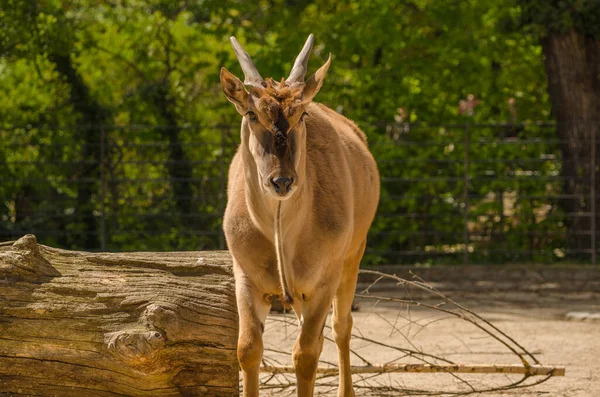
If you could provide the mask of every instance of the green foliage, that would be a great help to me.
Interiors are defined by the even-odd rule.
[[[563,234],[559,210],[535,199],[520,199],[506,212],[501,197],[547,195],[560,189],[559,182],[537,183],[522,181],[516,175],[553,176],[559,171],[556,160],[521,163],[517,159],[540,159],[557,155],[556,148],[539,145],[470,145],[466,202],[464,176],[465,124],[546,120],[550,118],[541,50],[535,38],[511,27],[534,9],[525,7],[525,15],[513,0],[441,0],[387,1],[277,0],[257,2],[209,0],[193,2],[156,0],[46,1],[9,0],[0,12],[0,139],[0,171],[8,182],[0,184],[0,233],[13,236],[25,231],[55,230],[43,242],[75,248],[83,247],[77,235],[88,232],[74,215],[86,164],[97,167],[105,182],[97,186],[90,206],[107,249],[115,250],[216,248],[220,243],[220,218],[224,203],[222,178],[237,141],[239,116],[222,95],[218,75],[222,65],[238,75],[242,73],[227,39],[233,34],[243,43],[264,76],[285,77],[309,32],[317,37],[309,68],[315,70],[333,53],[333,65],[317,99],[353,119],[367,132],[384,178],[380,215],[373,226],[370,262],[423,260],[421,251],[452,252],[458,255],[442,255],[440,260],[458,260],[463,238],[465,205],[470,206],[468,224],[474,260],[499,260],[492,250],[549,251],[564,246],[564,240],[529,240],[522,238],[540,230]],[[66,54],[90,96],[90,104],[107,115],[106,125],[86,125],[69,77],[57,68],[56,57]],[[501,140],[509,127],[469,129],[471,140]],[[180,213],[178,183],[190,182],[191,213]],[[180,159],[191,165],[191,173],[180,181],[173,177],[178,171],[173,147],[183,147]],[[516,136],[549,138],[555,131],[529,127]],[[86,155],[86,144],[97,145],[102,164]],[[474,96],[472,111],[458,112],[459,101],[468,101],[469,93]],[[491,250],[489,232],[505,235]],[[385,251],[412,252],[416,255],[386,256]],[[528,254],[510,260],[533,258]],[[545,207],[545,216],[534,218]]]
[[[589,36],[600,38],[600,2],[596,0],[519,0],[522,10],[520,25],[525,27],[543,37],[551,33],[565,33],[572,29]]]
[[[387,135],[370,144],[377,159],[382,177],[382,196],[377,221],[371,231],[372,251],[369,260],[397,263],[463,263],[465,248],[472,263],[492,262],[558,261],[564,257],[565,237],[564,215],[559,204],[561,199],[560,153],[553,126],[530,124],[459,124],[438,126],[421,123],[387,126]]]

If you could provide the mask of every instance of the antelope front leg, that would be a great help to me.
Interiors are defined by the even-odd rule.
[[[253,288],[250,284],[246,277],[236,274],[236,295],[239,318],[239,331],[237,353],[238,359],[242,370],[243,384],[243,397],[258,397],[259,393],[259,375],[260,365],[263,354],[263,342],[262,337],[264,330],[264,323],[270,309],[270,305],[264,298],[263,294]]]
[[[353,321],[351,312],[351,308],[353,301],[357,282],[359,265],[366,246],[366,240],[359,248],[356,255],[346,259],[342,279],[333,300],[332,330],[333,336],[337,346],[339,363],[339,380],[338,397],[355,397],[353,389],[350,356],[350,343]]]
[[[333,338],[337,345],[339,365],[339,380],[338,397],[354,397],[354,392],[352,382],[352,378],[350,358],[350,343],[352,326],[353,322],[351,312],[351,308],[354,296],[357,279],[357,273],[344,275],[333,302],[333,311],[332,320]]]
[[[293,359],[297,380],[297,393],[298,397],[312,397],[314,393],[314,387],[318,362],[322,349],[324,336],[323,335],[323,330],[328,313],[331,306],[332,294],[324,288],[319,291],[320,296],[315,296],[306,301],[302,302],[301,315],[302,320],[300,333],[293,349]]]

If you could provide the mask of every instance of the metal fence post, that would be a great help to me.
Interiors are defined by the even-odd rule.
[[[464,249],[464,253],[463,264],[468,266],[469,262],[469,233],[468,229],[469,207],[468,201],[469,185],[469,125],[467,122],[464,129],[464,163],[463,196],[464,210],[463,214],[464,222],[463,233]]]
[[[596,176],[595,178],[596,170],[596,138],[595,129],[592,129],[591,144],[591,157],[590,161],[591,171],[590,181],[591,189],[590,195],[591,201],[591,243],[592,265],[595,266],[596,264],[596,215]]]
[[[105,154],[105,131],[104,126],[101,126],[100,143],[101,156],[100,173],[100,184],[101,216],[100,223],[101,227],[100,246],[101,251],[106,251],[106,228],[105,195]]]

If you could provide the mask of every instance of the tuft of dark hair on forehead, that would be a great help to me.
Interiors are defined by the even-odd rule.
[[[290,86],[285,85],[285,80],[286,79],[282,78],[281,82],[276,82],[272,79],[267,80],[267,86],[264,90],[265,93],[277,99],[283,105],[300,99],[303,92],[304,84],[297,84],[290,87]]]
[[[264,88],[251,88],[253,95],[258,99],[257,107],[259,111],[268,117],[273,126],[273,130],[276,134],[276,143],[278,150],[284,150],[287,144],[287,139],[286,134],[290,127],[288,119],[296,110],[301,103],[303,90],[303,86],[295,85],[291,87],[285,86],[285,78],[281,82],[277,82],[272,79],[266,79],[267,86]]]

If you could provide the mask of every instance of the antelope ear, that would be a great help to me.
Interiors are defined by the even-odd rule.
[[[241,115],[245,115],[248,110],[248,102],[249,94],[246,90],[243,83],[235,76],[226,69],[227,68],[221,67],[220,79],[222,88],[228,100],[234,104],[237,110]]]
[[[322,85],[327,72],[330,65],[331,59],[331,54],[330,52],[328,59],[324,65],[319,68],[315,74],[314,74],[306,81],[305,86],[303,93],[303,102],[310,102],[316,95],[320,89]]]

